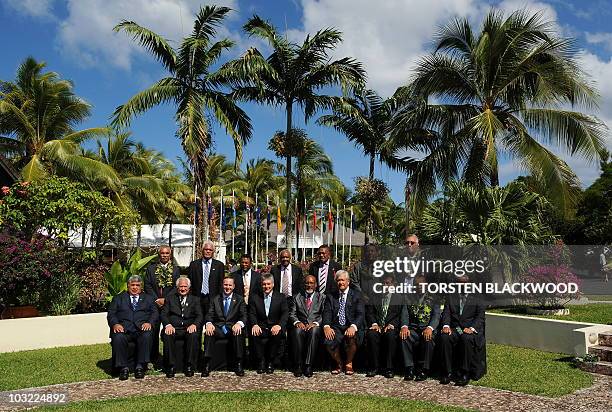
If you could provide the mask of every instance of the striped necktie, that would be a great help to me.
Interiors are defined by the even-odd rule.
[[[328,265],[324,263],[320,269],[319,272],[319,292],[321,293],[325,293],[328,269]]]

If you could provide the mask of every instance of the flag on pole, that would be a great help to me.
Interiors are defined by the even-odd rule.
[[[269,205],[267,200],[266,213],[266,229],[269,230],[271,222],[271,214]]]
[[[353,210],[351,206],[351,228],[353,235],[355,232],[355,228],[356,224],[355,219],[355,215],[353,214]]]
[[[256,215],[256,223],[257,227],[259,227],[261,223],[260,214],[260,209],[259,205],[256,205],[255,213]]]
[[[282,229],[281,212],[280,207],[277,199],[277,229],[280,233],[281,227]]]
[[[307,212],[307,204],[305,199],[304,206],[304,213],[305,229],[307,233],[310,230],[309,227]]]
[[[234,190],[232,193],[232,213],[233,223],[232,225],[233,229],[236,229],[237,227],[236,208],[236,204],[235,201]]]
[[[312,225],[313,227],[313,231],[315,231],[318,229],[317,222],[316,206],[313,203],[313,220]]]
[[[224,209],[223,192],[221,192],[220,208],[221,224],[221,229],[224,231],[226,228],[226,218]]]
[[[333,215],[331,209],[331,205],[332,204],[328,203],[328,229],[331,233],[333,230],[334,222],[333,218]]]
[[[212,201],[210,196],[210,192],[209,192],[207,197],[208,199],[208,222],[210,223],[211,220],[213,215],[213,208]]]
[[[197,226],[199,222],[199,215],[200,209],[197,194],[195,195],[194,210],[194,222],[195,226]]]

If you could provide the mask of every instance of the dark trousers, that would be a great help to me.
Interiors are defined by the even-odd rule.
[[[266,362],[272,362],[277,355],[279,347],[284,331],[283,329],[277,335],[273,336],[268,328],[262,328],[262,334],[259,336],[250,335],[250,339],[253,343],[257,359],[260,364]]]
[[[442,355],[442,369],[444,373],[449,374],[453,372],[453,360],[455,360],[459,370],[455,372],[462,374],[469,374],[470,366],[475,353],[476,341],[476,334],[460,334],[453,330],[450,336],[444,333],[440,333],[440,344]]]
[[[129,342],[136,342],[136,367],[146,367],[146,365],[150,360],[150,354],[153,330],[145,331],[140,330],[132,332],[111,333],[111,344],[115,357],[115,368],[121,368],[128,367],[128,350]]]
[[[291,345],[293,350],[294,360],[295,366],[298,367],[302,365],[310,366],[314,363],[321,338],[321,334],[322,332],[320,327],[315,326],[308,331],[293,327],[290,330]],[[306,349],[304,355],[304,348]]]
[[[407,338],[401,342],[405,368],[406,367],[415,367],[420,370],[430,370],[433,357],[435,344],[434,345],[435,331],[433,333],[431,341],[426,341],[422,335],[423,329],[410,329],[410,332]]]
[[[150,355],[150,359],[152,363],[157,363],[161,360],[159,355],[159,343],[160,335],[161,321],[157,321],[159,322],[152,324],[152,339]],[[159,311],[161,315],[161,307]]]
[[[385,356],[385,365],[386,369],[393,369],[393,359],[395,354],[398,337],[398,334],[396,330],[389,330],[386,332],[379,332],[368,329],[366,333],[370,368],[375,369],[379,369],[379,363],[381,346],[384,346],[386,351]]]
[[[210,306],[211,296],[209,295],[200,295],[200,302],[203,316],[206,317],[207,314]]]
[[[232,349],[236,359],[239,363],[243,359],[244,353],[245,339],[244,335],[245,327],[240,335],[234,336],[232,330],[228,326],[227,334],[224,334],[221,328],[215,326],[215,333],[211,336],[206,335],[204,339],[204,353],[205,361],[208,362],[212,356],[214,345],[217,340],[228,340],[232,345]]]
[[[176,364],[176,358],[177,354],[176,345],[176,340],[184,340],[183,348],[184,350],[184,362],[185,366],[189,366],[196,367],[198,357],[200,342],[200,330],[193,333],[188,333],[184,327],[178,328],[177,326],[173,335],[168,335],[163,332],[164,349],[167,361],[167,367],[174,367]]]

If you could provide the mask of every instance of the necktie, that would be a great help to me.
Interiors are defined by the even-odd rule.
[[[180,301],[181,307],[181,314],[183,318],[184,316],[184,310],[186,306],[186,296],[183,296]]]
[[[283,286],[282,288],[282,292],[285,296],[289,296],[290,295],[289,290],[289,280],[288,267],[283,268],[282,282]]]
[[[465,295],[460,295],[460,307],[459,314],[462,315],[465,304],[465,303],[467,296]]]
[[[327,274],[328,269],[326,264],[323,264],[319,272],[319,292],[324,294],[326,286]]]
[[[209,281],[210,267],[210,263],[209,259],[204,261],[203,272],[202,287],[201,291],[202,295],[208,295],[209,293]]]
[[[230,299],[231,298],[227,297],[225,298],[224,299],[224,317],[226,318],[225,320],[227,321],[227,317],[229,310],[230,303]],[[222,326],[222,330],[224,334],[227,334],[228,330],[227,331],[227,327],[225,324]]]
[[[247,277],[245,272],[243,275],[244,292],[244,296],[245,304],[248,304],[249,295],[250,287],[250,283]]]
[[[312,304],[312,295],[308,295],[306,299],[306,307],[308,311],[310,311]]]
[[[383,297],[382,307],[381,326],[381,327],[386,324],[386,319],[388,311],[390,300],[390,294],[386,294],[384,298]]]
[[[339,310],[338,314],[339,320],[339,325],[344,326],[346,322],[345,307],[345,293],[341,293],[340,299],[339,302]]]
[[[270,305],[271,301],[271,295],[269,294],[267,295],[266,295],[264,300],[266,316],[269,316]]]
[[[138,302],[138,296],[134,295],[132,297],[132,307],[133,311],[136,311],[137,306]]]

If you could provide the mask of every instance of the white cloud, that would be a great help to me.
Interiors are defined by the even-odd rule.
[[[390,95],[399,86],[407,81],[417,59],[425,53],[437,28],[456,16],[472,16],[480,13],[475,0],[389,0],[383,1],[357,0],[302,0],[303,12],[303,28],[299,30],[290,30],[289,34],[294,41],[302,42],[306,33],[313,33],[324,27],[334,27],[343,32],[344,41],[334,53],[335,57],[353,56],[364,64],[369,76],[369,85],[383,95]]]
[[[6,5],[20,13],[29,16],[39,18],[47,18],[54,19],[53,10],[53,6],[54,0],[6,0]]]
[[[124,33],[114,33],[112,28],[122,20],[132,20],[172,41],[177,42],[191,31],[195,14],[201,6],[213,1],[181,0],[69,0],[67,7],[68,17],[59,25],[58,46],[65,55],[86,66],[113,66],[129,70],[135,55],[144,53],[143,49],[133,41]],[[223,0],[213,2],[219,5],[227,5],[236,10],[237,6],[236,0]],[[221,36],[230,36],[229,32],[224,27],[219,30]]]
[[[608,51],[612,51],[612,33],[590,33],[585,33],[585,37],[588,43],[593,44],[602,44]]]

